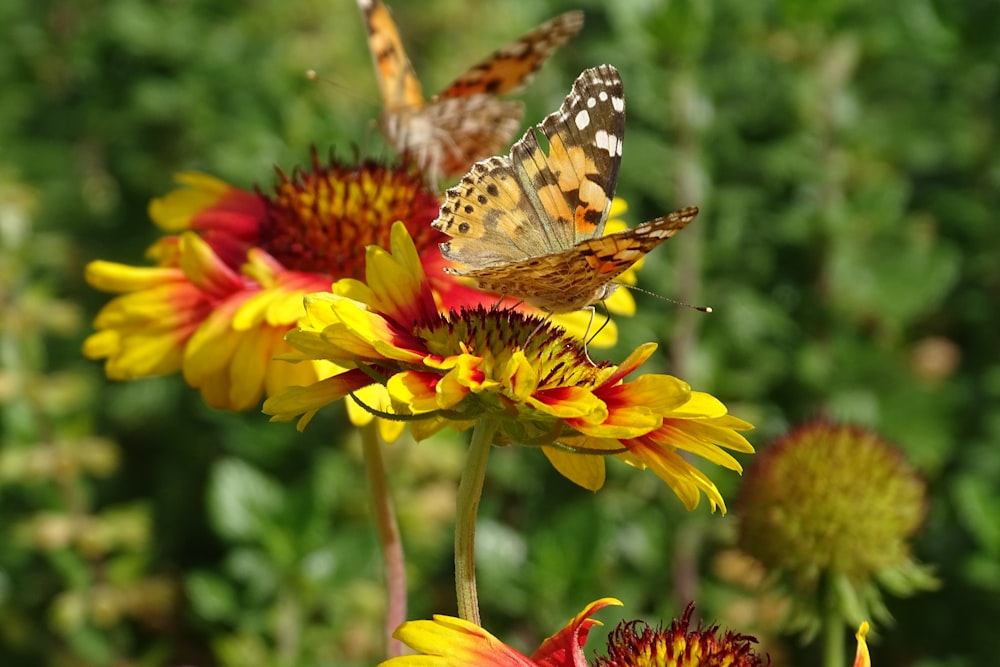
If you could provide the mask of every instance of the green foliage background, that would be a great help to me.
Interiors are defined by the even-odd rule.
[[[0,233],[2,237],[2,449],[0,453],[0,663],[15,665],[372,665],[379,657],[380,571],[355,437],[339,408],[331,408],[302,435],[257,415],[213,412],[177,376],[114,385],[78,353],[90,319],[106,299],[81,281],[83,265],[96,257],[137,264],[156,233],[145,212],[147,201],[168,191],[176,171],[198,169],[244,187],[271,186],[274,169],[307,164],[311,145],[342,155],[390,155],[369,123],[380,109],[361,19],[349,0],[43,0],[0,3]],[[586,29],[542,71],[524,97],[532,121],[557,107],[579,70],[608,61],[623,71],[629,116],[619,194],[628,200],[632,223],[688,204],[702,207],[696,224],[651,256],[640,278],[646,290],[715,308],[710,317],[639,295],[638,316],[620,323],[623,339],[612,360],[644,340],[662,343],[652,367],[680,375],[759,427],[750,437],[757,447],[817,414],[873,427],[899,445],[930,483],[929,516],[915,554],[938,567],[940,591],[890,603],[898,624],[882,629],[873,649],[875,665],[967,666],[992,663],[1000,597],[1000,363],[997,352],[1000,228],[1000,5],[991,0],[870,2],[835,0],[556,2],[397,1],[393,12],[428,94],[467,66],[555,13],[580,5],[588,13]],[[532,450],[498,450],[491,460],[479,537],[483,619],[492,631],[527,650],[593,599],[611,594],[625,601],[625,611],[601,614],[611,628],[619,617],[673,618],[693,596],[706,619],[725,619],[738,595],[712,565],[732,540],[732,518],[686,512],[655,478],[613,465],[606,488],[594,496],[569,484]],[[453,612],[450,529],[463,437],[391,447],[390,464],[411,568],[412,618]],[[812,664],[815,656],[791,642],[772,644],[788,664]],[[735,498],[737,476],[709,470],[729,498]]]

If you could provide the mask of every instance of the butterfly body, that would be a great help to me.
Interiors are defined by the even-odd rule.
[[[410,156],[433,177],[464,173],[474,162],[502,150],[517,132],[523,116],[523,107],[519,102],[501,99],[497,95],[514,92],[527,85],[533,73],[564,43],[582,28],[583,14],[578,11],[567,12],[545,23],[473,67],[440,93],[429,100],[423,97],[420,84],[405,52],[398,30],[382,0],[358,0],[368,29],[370,49],[374,60],[384,107],[378,123],[388,142],[401,152]]]
[[[439,216],[432,225],[452,238],[440,247],[445,258],[458,264],[448,272],[473,279],[481,289],[523,300],[550,313],[572,312],[607,298],[618,286],[613,280],[647,253],[688,224],[698,213],[692,206],[614,234],[604,235],[621,161],[625,114],[623,86],[617,70],[607,64],[583,72],[558,110],[527,131],[506,156],[494,156],[477,163],[456,186],[448,190]],[[543,135],[548,151],[543,150],[538,134]]]

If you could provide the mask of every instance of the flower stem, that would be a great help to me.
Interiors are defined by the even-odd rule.
[[[837,602],[838,597],[836,587],[836,582],[834,576],[828,574],[824,581],[825,593],[823,623],[823,667],[842,667],[846,666],[845,659],[843,628],[843,622]]]
[[[455,536],[455,574],[458,612],[460,618],[480,625],[480,618],[475,576],[475,550],[474,545],[477,513],[483,488],[489,451],[500,422],[490,417],[483,417],[476,421],[473,431],[472,440],[458,490]]]
[[[402,643],[392,637],[396,628],[406,620],[407,597],[404,555],[397,521],[388,488],[376,423],[372,422],[360,428],[365,463],[372,503],[374,517],[378,530],[386,582],[387,603],[386,620],[386,646],[388,658],[397,657],[402,654]]]

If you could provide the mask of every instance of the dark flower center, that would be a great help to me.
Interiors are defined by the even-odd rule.
[[[641,621],[622,622],[608,637],[608,657],[598,657],[595,667],[764,667],[771,662],[757,655],[754,649],[755,637],[727,631],[721,634],[717,626],[690,628],[694,606],[689,604],[681,619],[674,620],[668,628],[653,628]]]
[[[539,388],[575,386],[595,387],[612,371],[607,361],[595,366],[588,361],[579,340],[567,335],[563,329],[536,315],[529,315],[514,309],[493,309],[481,306],[451,312],[449,317],[433,327],[422,328],[417,334],[426,341],[429,351],[442,356],[447,356],[463,350],[484,358],[484,371],[491,376],[507,363],[515,349],[523,349],[528,361],[538,374]]]
[[[332,161],[329,166],[323,166],[314,152],[312,172],[295,171],[291,177],[279,172],[280,181],[273,196],[266,197],[267,215],[261,226],[260,245],[287,269],[328,275],[333,279],[348,277],[363,279],[365,274],[365,247],[373,244],[388,249],[392,224],[399,220],[405,224],[420,254],[433,248],[445,237],[429,226],[439,212],[440,200],[424,184],[419,172],[411,166],[384,166],[372,161],[353,167],[344,167]]]

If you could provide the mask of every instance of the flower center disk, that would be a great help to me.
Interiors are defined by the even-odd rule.
[[[393,222],[403,221],[419,250],[424,251],[444,238],[429,226],[438,213],[439,200],[423,183],[418,171],[411,166],[388,167],[369,161],[355,167],[323,166],[314,155],[313,170],[306,172],[297,171],[290,177],[282,173],[274,195],[267,198],[267,215],[261,226],[261,246],[287,268],[300,271],[363,279],[365,250],[368,245],[388,246]]]

